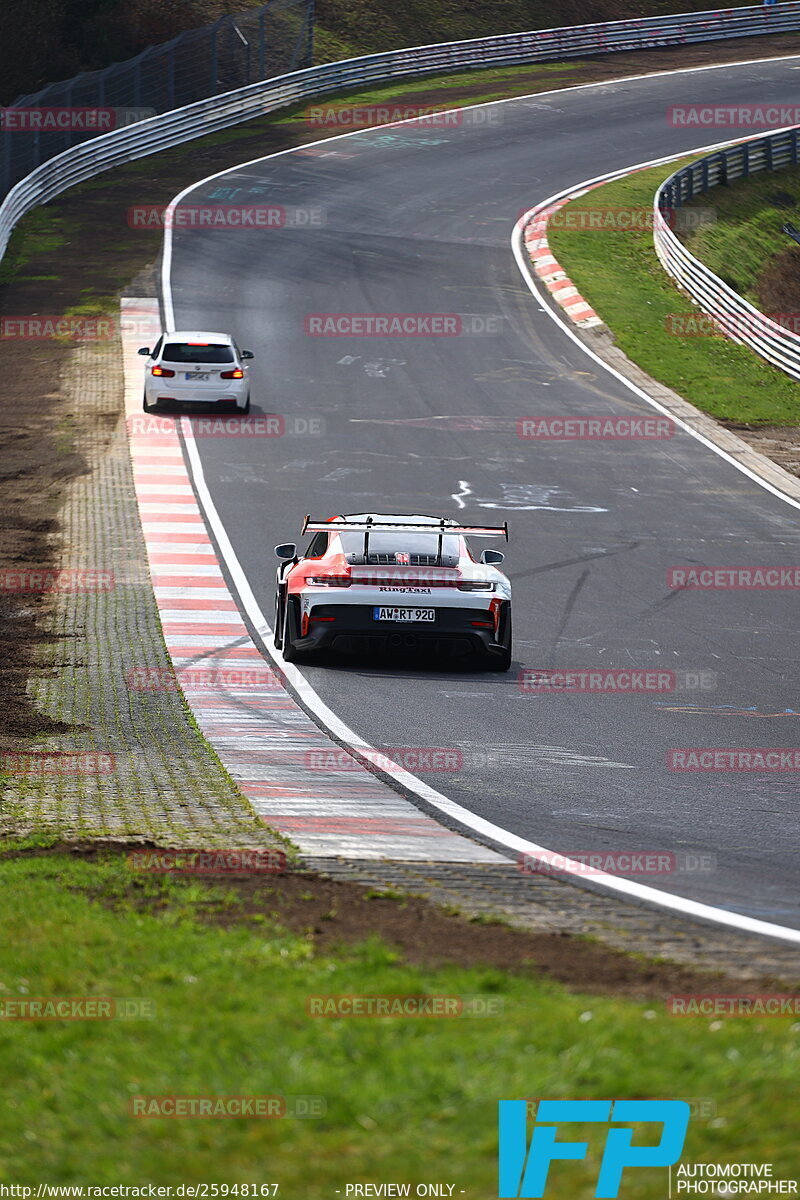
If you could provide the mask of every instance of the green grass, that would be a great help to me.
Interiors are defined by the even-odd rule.
[[[585,298],[610,327],[620,348],[649,374],[716,418],[756,424],[794,425],[800,417],[800,394],[796,383],[748,349],[725,338],[680,337],[668,331],[665,323],[671,314],[697,314],[698,310],[673,284],[656,257],[651,231],[623,232],[594,231],[563,228],[563,223],[550,228],[548,235],[555,256]],[[657,185],[681,163],[641,171],[625,179],[605,185],[567,207],[561,213],[617,205],[650,211]]]
[[[304,115],[307,108],[323,107],[329,104],[337,107],[351,103],[362,105],[381,104],[401,106],[404,96],[417,95],[432,89],[446,93],[437,107],[449,106],[453,108],[487,102],[508,95],[507,91],[487,92],[479,96],[459,97],[448,97],[446,91],[480,85],[493,85],[512,84],[521,78],[528,82],[533,73],[542,75],[545,81],[552,75],[554,87],[570,86],[562,77],[571,73],[576,75],[585,65],[582,61],[568,63],[545,63],[498,69],[486,69],[444,74],[417,76],[405,82],[396,81],[386,86],[364,91],[339,91],[312,98],[290,109],[276,119],[275,124],[293,124]]]
[[[797,208],[800,203],[800,169],[788,168],[773,173],[756,176],[729,186],[716,187],[686,208],[712,206],[716,214],[716,222],[699,228],[682,239],[689,250],[733,288],[756,306],[760,307],[757,284],[770,260],[791,248],[793,244],[780,227],[787,221],[797,221]],[[795,205],[777,206],[774,199],[780,192],[795,199]]]
[[[32,211],[14,229],[5,253],[0,261],[0,287],[12,279],[36,279],[41,277],[38,273],[26,276],[24,269],[38,254],[53,254],[67,242],[68,224],[63,218],[54,218],[45,206]]]
[[[676,1097],[712,1100],[716,1117],[692,1120],[685,1159],[775,1161],[777,1173],[797,1176],[800,1164],[791,1099],[800,1063],[800,1027],[784,1019],[715,1022],[669,1017],[661,1003],[642,1004],[574,994],[533,974],[447,967],[427,971],[406,966],[377,938],[355,949],[315,956],[308,939],[278,929],[267,908],[261,920],[237,919],[237,901],[224,888],[157,878],[139,878],[140,905],[131,906],[128,868],[118,856],[91,863],[57,855],[0,860],[0,997],[90,996],[143,997],[155,1003],[156,1019],[78,1023],[0,1021],[0,1110],[0,1182],[35,1180],[64,1183],[280,1182],[283,1196],[320,1200],[348,1182],[367,1180],[448,1180],[480,1199],[496,1195],[496,1101],[502,1097]],[[317,993],[499,994],[505,1015],[487,1019],[325,1019],[306,1016],[306,998]],[[126,1110],[131,1095],[310,1095],[325,1097],[327,1114],[318,1120],[133,1119]],[[590,1163],[562,1166],[547,1193],[556,1200],[580,1200],[593,1194],[600,1134],[589,1129]],[[664,1193],[662,1173],[634,1172],[625,1181],[628,1200],[660,1200]],[[235,923],[226,929],[213,922],[222,914]]]

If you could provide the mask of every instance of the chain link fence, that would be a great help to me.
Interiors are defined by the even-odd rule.
[[[208,26],[183,33],[169,42],[149,48],[130,60],[50,85],[35,94],[20,96],[0,112],[0,197],[38,165],[90,137],[269,78],[313,65],[314,0],[270,0],[237,16],[225,16]]]

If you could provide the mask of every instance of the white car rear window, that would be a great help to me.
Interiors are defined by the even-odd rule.
[[[168,343],[164,347],[162,355],[162,361],[188,364],[193,363],[229,363],[234,361],[233,349],[228,344]]]

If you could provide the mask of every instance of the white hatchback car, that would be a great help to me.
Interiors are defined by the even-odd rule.
[[[179,403],[208,405],[213,404],[247,414],[250,408],[250,384],[246,362],[254,357],[252,351],[239,349],[231,335],[202,331],[174,331],[161,335],[154,348],[144,347],[137,353],[147,357],[143,404],[144,412],[154,412],[158,407]]]

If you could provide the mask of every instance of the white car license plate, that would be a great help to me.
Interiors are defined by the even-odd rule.
[[[392,621],[403,622],[426,621],[431,622],[435,620],[435,610],[430,608],[392,607],[373,607],[373,618],[378,621]]]
[[[185,379],[188,381],[210,381],[210,373],[204,372],[185,372]]]

